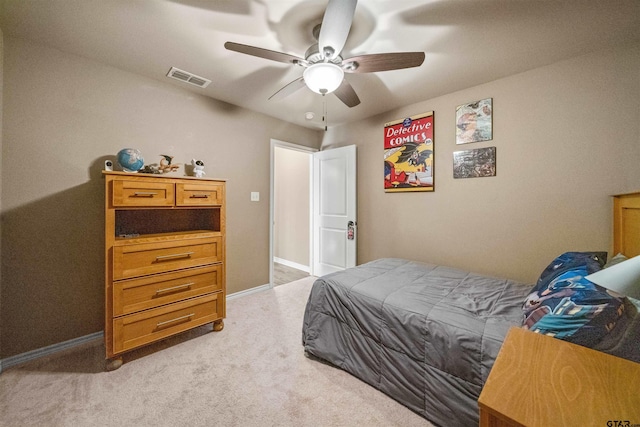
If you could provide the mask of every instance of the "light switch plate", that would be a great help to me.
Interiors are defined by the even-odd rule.
[[[251,201],[259,201],[259,192],[251,192]]]

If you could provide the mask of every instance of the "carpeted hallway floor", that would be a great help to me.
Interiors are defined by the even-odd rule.
[[[213,334],[209,325],[126,355],[124,366],[113,372],[104,372],[104,347],[99,341],[8,369],[0,375],[0,426],[229,426],[431,426],[426,420],[349,374],[324,363],[305,357],[301,342],[302,319],[307,297],[314,279],[309,277],[270,290],[229,300],[224,330]]]

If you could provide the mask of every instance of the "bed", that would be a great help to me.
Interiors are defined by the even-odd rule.
[[[477,400],[508,330],[512,325],[539,330],[558,311],[557,301],[567,301],[565,288],[561,299],[546,298],[562,277],[581,271],[583,276],[606,267],[607,252],[568,252],[554,259],[542,273],[536,284],[529,284],[472,273],[449,267],[402,259],[384,258],[319,278],[314,282],[305,311],[303,325],[303,345],[306,353],[341,368],[383,392],[435,424],[442,426],[469,426],[478,424]],[[590,320],[564,339],[639,362],[640,318],[640,301],[596,289],[584,291],[578,284],[578,296],[591,298],[584,311]],[[620,222],[637,233],[640,214]],[[621,250],[618,260],[626,251],[629,257],[639,254],[628,248],[622,249],[616,236],[613,250]],[[626,236],[627,246],[639,236],[630,236],[616,228],[615,235]],[[640,213],[640,194],[634,201]],[[545,301],[539,305],[528,303],[537,299]],[[599,323],[592,320],[597,313]]]

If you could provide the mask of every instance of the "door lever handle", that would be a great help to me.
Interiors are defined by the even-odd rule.
[[[354,240],[355,236],[355,229],[356,223],[353,221],[348,221],[347,228],[347,239],[350,240]]]

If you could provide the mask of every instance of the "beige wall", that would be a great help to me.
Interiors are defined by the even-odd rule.
[[[0,322],[2,328],[0,357],[6,357],[103,330],[103,240],[103,181],[101,174],[105,160],[124,147],[139,147],[147,163],[158,162],[161,154],[174,155],[175,162],[184,163],[195,157],[205,161],[207,177],[227,178],[227,278],[229,294],[269,283],[269,178],[270,138],[313,147],[320,145],[319,133],[192,93],[168,82],[152,80],[58,51],[12,38],[4,38],[4,112],[2,178],[2,288]],[[252,190],[264,195],[258,203],[249,201]]]
[[[310,153],[276,147],[274,155],[275,164],[274,181],[274,257],[304,266],[309,266],[310,238]]]
[[[636,45],[613,52],[601,52],[573,59],[409,106],[374,118],[331,130],[322,146],[357,144],[358,186],[358,264],[382,257],[401,257],[452,266],[533,283],[550,260],[564,251],[612,250],[612,194],[640,190],[640,46]],[[385,122],[434,110],[435,116],[435,193],[383,193],[383,126]],[[494,99],[494,139],[487,142],[455,146],[455,106],[489,97]],[[497,177],[453,180],[452,173],[452,153],[457,150],[497,146]],[[363,102],[377,102],[372,99],[363,94]],[[425,79],[424,84],[438,84]]]

